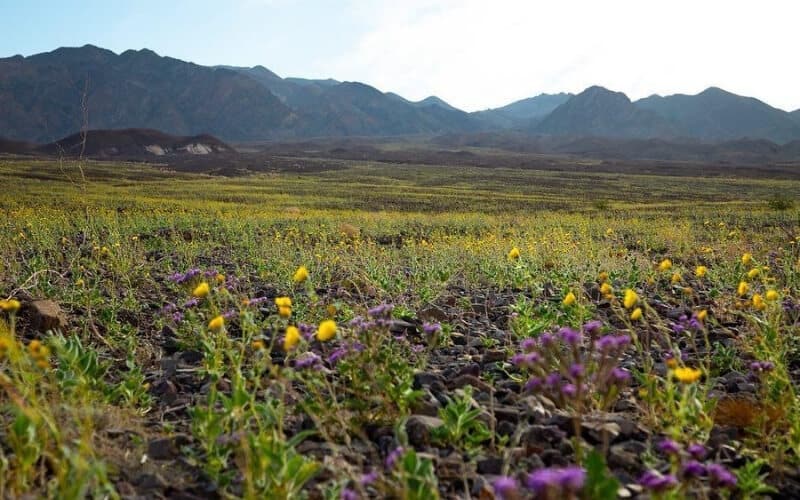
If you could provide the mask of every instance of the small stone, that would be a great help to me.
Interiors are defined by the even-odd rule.
[[[477,461],[476,467],[479,474],[483,474],[500,475],[502,472],[503,463],[503,459],[496,457],[489,457]]]
[[[157,460],[169,460],[178,456],[178,449],[174,442],[171,438],[162,438],[153,440],[148,443],[147,454],[150,459]]]
[[[36,300],[27,305],[27,310],[29,315],[31,328],[36,331],[43,333],[49,331],[55,331],[64,330],[67,325],[67,319],[65,315],[58,304],[50,300]]]
[[[458,388],[462,388],[468,385],[480,390],[488,392],[492,391],[492,387],[487,383],[481,380],[477,377],[473,375],[461,375],[452,380],[448,385],[449,389],[453,390]]]
[[[410,416],[406,423],[406,430],[410,444],[416,448],[423,448],[429,445],[433,430],[445,424],[441,419],[432,416],[415,414]]]

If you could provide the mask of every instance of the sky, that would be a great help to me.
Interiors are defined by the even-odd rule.
[[[79,46],[89,43],[119,52],[146,47],[165,55],[206,65],[264,66],[283,76],[360,81],[416,101],[434,94],[467,112],[496,107],[541,93],[578,92],[592,85],[601,85],[636,99],[653,94],[697,93],[710,86],[753,97],[785,110],[800,109],[800,0],[385,0],[84,0],[0,0],[0,57],[41,53],[63,46]]]

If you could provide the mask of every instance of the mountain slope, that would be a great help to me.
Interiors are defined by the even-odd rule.
[[[230,70],[209,68],[158,55],[149,50],[127,51],[117,55],[110,51],[88,45],[80,48],[65,48],[24,58],[19,56],[0,60],[0,135],[10,138],[46,142],[81,129],[84,115],[81,103],[85,89],[88,124],[91,128],[151,128],[182,135],[209,133],[225,138],[242,139],[257,139],[267,137],[292,115],[291,110],[255,80]]]
[[[696,95],[686,95],[678,94],[665,97],[653,96],[634,102],[637,108],[654,112],[668,120],[686,136],[702,140],[714,141],[738,139],[746,137],[767,139],[781,143],[800,137],[800,124],[796,123],[787,112],[772,107],[756,99],[737,95],[712,87]]]
[[[476,112],[472,114],[483,121],[488,127],[509,128],[515,128],[520,127],[529,128],[533,122],[539,121],[549,114],[559,106],[571,98],[574,94],[564,93],[557,94],[541,94],[537,96],[520,100],[499,108],[495,108]]]
[[[637,108],[624,93],[610,91],[600,86],[593,86],[574,96],[554,110],[539,123],[532,128],[534,132],[551,135],[592,136],[605,137],[638,138],[667,137],[675,136],[677,131],[664,119],[650,111]]]
[[[800,109],[794,111],[789,113],[790,118],[797,123],[800,124]]]
[[[282,100],[296,112],[297,118],[290,129],[284,131],[285,135],[297,137],[324,136],[372,136],[435,133],[449,131],[465,131],[474,130],[478,127],[477,122],[468,114],[453,107],[437,97],[432,96],[418,102],[413,102],[391,92],[383,93],[371,86],[357,82],[341,82],[334,80],[311,80],[295,78],[281,78],[265,68],[259,66],[251,68],[232,68],[237,71],[253,78]]]

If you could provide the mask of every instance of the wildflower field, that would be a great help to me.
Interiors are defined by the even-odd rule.
[[[231,177],[172,172],[156,166],[0,158],[0,461],[0,497],[95,498],[484,498],[800,498],[800,210],[790,201],[800,196],[800,180],[735,175],[707,178],[611,172],[589,166],[567,172],[351,162],[304,173],[287,170]]]

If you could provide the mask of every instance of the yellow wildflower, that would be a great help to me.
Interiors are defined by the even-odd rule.
[[[220,284],[224,283],[224,282],[226,278],[224,274],[218,273],[217,273],[215,277],[216,282]]]
[[[573,305],[576,301],[576,297],[573,292],[569,292],[564,298],[562,302],[565,306],[569,306]]]
[[[668,270],[672,268],[672,263],[670,259],[664,259],[659,263],[658,267],[659,271],[663,272]]]
[[[599,281],[604,282],[608,280],[609,278],[609,274],[606,272],[604,271],[599,273],[598,278]]]
[[[288,318],[292,315],[292,311],[291,307],[282,306],[278,308],[279,315],[283,318]]]
[[[10,299],[6,300],[0,300],[0,307],[3,311],[11,313],[15,313],[21,308],[21,304],[18,300],[14,299]]]
[[[765,295],[766,299],[769,301],[774,301],[778,299],[779,295],[777,291],[773,290],[768,290]]]
[[[210,321],[208,325],[209,329],[216,332],[221,331],[224,326],[225,322],[223,316],[219,315]]]
[[[330,317],[335,317],[337,312],[337,309],[335,305],[331,304],[329,304],[326,308],[327,315]]]
[[[612,293],[613,292],[613,288],[609,283],[605,282],[600,286],[600,292],[604,295],[608,295]]]
[[[752,279],[758,276],[760,272],[759,268],[753,268],[747,273],[747,277],[750,279]]]
[[[509,260],[515,260],[520,258],[520,251],[518,247],[514,247],[508,252],[507,256]]]
[[[642,310],[641,308],[637,307],[631,314],[630,316],[631,320],[636,321],[640,320],[641,319],[643,315]]]
[[[743,254],[741,258],[741,262],[745,265],[749,265],[752,261],[752,254],[748,252],[744,254]]]
[[[706,266],[701,265],[696,267],[695,272],[695,276],[699,278],[702,278],[706,276],[708,270]]]
[[[671,369],[673,369],[677,367],[678,366],[677,359],[673,357],[671,357],[666,360],[666,365]]]
[[[639,298],[636,292],[631,289],[626,289],[624,295],[623,304],[626,309],[630,309],[634,307],[638,302]]]
[[[210,285],[206,282],[202,282],[193,290],[192,295],[197,298],[203,298],[209,295],[210,291]]]
[[[284,350],[288,351],[294,348],[301,338],[301,336],[298,328],[294,326],[288,326],[285,333],[284,340]]]
[[[702,374],[701,370],[688,367],[682,367],[674,369],[673,373],[677,380],[683,383],[693,383],[699,380]]]
[[[737,292],[739,296],[743,296],[746,295],[749,289],[749,285],[745,282],[744,281],[740,281],[739,286],[738,284]]]
[[[281,307],[290,307],[292,306],[292,302],[291,298],[287,297],[276,297],[275,302],[276,306]]]
[[[253,340],[251,343],[251,347],[252,349],[257,351],[265,349],[264,348],[264,344],[263,340],[258,339],[260,340]]]
[[[309,276],[308,269],[304,266],[299,266],[293,275],[293,281],[296,283],[301,283],[305,281]]]
[[[704,309],[699,311],[696,314],[697,319],[703,323],[706,319],[708,314],[707,310]]]
[[[328,341],[336,335],[337,327],[336,323],[332,320],[325,320],[320,324],[316,333],[317,339],[321,341]]]
[[[766,308],[766,304],[760,294],[754,294],[752,298],[752,301],[754,308],[758,310],[762,310]]]
[[[671,277],[671,282],[672,284],[676,284],[682,281],[682,278],[680,274],[678,273],[673,273],[673,274]]]

